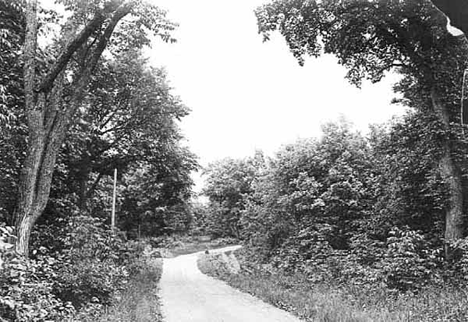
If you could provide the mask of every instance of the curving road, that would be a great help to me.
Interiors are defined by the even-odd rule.
[[[160,283],[160,294],[162,305],[162,311],[165,322],[300,322],[300,320],[288,313],[263,302],[252,296],[234,289],[223,282],[202,274],[197,267],[197,262],[198,253],[163,260],[163,272]],[[238,245],[221,249],[217,251],[226,251],[238,248]]]

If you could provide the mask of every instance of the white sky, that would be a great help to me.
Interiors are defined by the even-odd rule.
[[[387,79],[379,84],[364,84],[362,91],[349,84],[344,78],[346,71],[331,55],[315,59],[308,59],[302,68],[289,51],[283,38],[278,34],[265,44],[257,31],[256,19],[253,10],[268,0],[157,0],[158,6],[168,10],[170,19],[180,24],[175,34],[178,41],[174,44],[156,43],[149,53],[154,66],[165,66],[174,91],[193,112],[183,120],[181,126],[191,150],[199,156],[201,165],[225,157],[242,157],[252,155],[257,148],[271,154],[284,144],[293,142],[300,138],[320,135],[320,124],[337,118],[342,114],[364,132],[369,123],[382,123],[393,115],[402,113],[404,108],[389,104],[393,96],[391,89],[392,80]]]
[[[257,148],[271,154],[278,150],[281,145],[293,142],[298,139],[320,135],[320,125],[328,121],[337,120],[341,114],[355,124],[358,129],[365,131],[369,124],[385,122],[393,115],[403,113],[404,107],[389,104],[393,96],[391,86],[395,79],[387,79],[377,84],[364,84],[361,90],[349,84],[344,78],[346,70],[337,64],[333,56],[307,59],[304,67],[300,66],[289,51],[281,35],[274,35],[269,42],[263,43],[262,36],[258,34],[256,20],[253,10],[269,0],[148,0],[169,11],[168,17],[181,25],[174,34],[178,41],[174,44],[166,44],[158,40],[147,54],[155,67],[165,66],[174,91],[193,112],[180,123],[191,151],[198,155],[202,167],[215,160],[226,157],[240,157],[251,156]],[[200,176],[194,176],[195,180],[200,188]],[[41,0],[52,6],[52,0]]]

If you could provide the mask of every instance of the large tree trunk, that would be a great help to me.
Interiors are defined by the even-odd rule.
[[[462,174],[460,169],[454,161],[452,153],[452,146],[448,138],[443,143],[443,153],[439,163],[440,167],[440,172],[448,187],[449,191],[449,202],[446,210],[445,223],[445,242],[448,243],[458,239],[463,238],[464,222],[464,214],[463,210],[464,200],[462,180]],[[431,94],[432,102],[434,110],[447,129],[450,124],[449,113],[445,105],[441,102],[435,89],[432,89]],[[450,258],[449,250],[450,249],[446,248],[446,255]]]
[[[34,224],[46,207],[49,196],[53,174],[57,156],[65,135],[67,124],[66,120],[55,115],[52,119],[45,118],[49,126],[44,127],[44,124],[37,123],[34,129],[30,131],[26,158],[23,165],[20,184],[20,193],[16,216],[17,238],[17,251],[26,255],[28,254],[29,237]],[[38,122],[43,118],[35,118],[31,115],[31,122],[35,121]]]
[[[16,214],[16,230],[17,236],[16,251],[24,255],[28,256],[29,238],[33,225],[45,209],[49,196],[53,173],[57,156],[72,118],[83,98],[92,73],[106,46],[118,22],[131,11],[133,3],[110,2],[110,5],[105,7],[104,12],[98,12],[81,31],[72,40],[68,41],[61,53],[46,75],[40,79],[37,75],[36,62],[37,36],[38,27],[37,16],[38,0],[28,0],[26,10],[26,35],[23,53],[24,60],[25,108],[29,132],[27,153],[21,174],[20,187],[20,194]],[[108,18],[108,24],[102,31],[94,48],[88,48],[89,55],[80,72],[76,74],[73,83],[68,85],[71,93],[64,103],[63,91],[64,81],[63,75],[72,56],[86,43],[90,36],[99,31]]]

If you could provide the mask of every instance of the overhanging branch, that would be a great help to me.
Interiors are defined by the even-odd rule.
[[[101,24],[104,22],[105,18],[101,13],[97,13],[96,15],[75,38],[67,45],[65,49],[62,53],[57,59],[55,63],[48,74],[41,83],[38,89],[38,92],[48,92],[52,87],[54,82],[58,76],[60,72],[62,72],[70,60],[72,56]]]

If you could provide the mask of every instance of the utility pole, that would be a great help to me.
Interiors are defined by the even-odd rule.
[[[111,223],[111,228],[113,232],[115,228],[115,216],[116,198],[116,191],[117,173],[117,168],[115,168],[114,171],[114,175],[113,194],[112,208]]]

